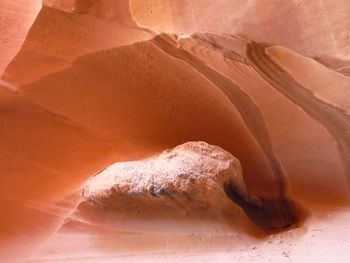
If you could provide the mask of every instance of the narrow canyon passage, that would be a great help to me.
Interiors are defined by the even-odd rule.
[[[329,261],[348,262],[349,210],[350,142],[350,78],[348,70],[350,61],[350,5],[346,0],[276,1],[219,0],[214,3],[209,1],[171,0],[1,0],[0,5],[0,212],[0,262],[13,262],[270,262]]]

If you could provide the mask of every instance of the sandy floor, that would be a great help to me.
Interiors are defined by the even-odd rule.
[[[314,216],[308,220],[304,226],[281,233],[266,235],[251,234],[252,235],[234,230],[221,222],[198,222],[192,221],[176,222],[147,221],[131,222],[119,221],[119,227],[112,228],[101,225],[93,225],[89,223],[70,223],[63,226],[53,238],[31,257],[30,263],[48,262],[68,262],[73,263],[108,262],[230,262],[234,261],[247,262],[345,262],[349,262],[348,248],[350,244],[350,228],[348,224],[350,217],[350,209],[342,209],[335,214],[327,214]]]

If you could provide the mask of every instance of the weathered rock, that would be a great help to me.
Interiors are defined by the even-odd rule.
[[[130,6],[129,0],[117,0],[119,1],[111,0],[44,0],[42,5],[52,8],[71,13],[80,14],[90,14],[98,17],[105,18],[118,21],[131,26],[136,26],[136,24],[133,20],[130,13]]]
[[[146,249],[143,255],[171,253],[178,254],[178,261],[183,261],[182,247],[211,252],[229,250],[236,255],[228,255],[227,262],[243,260],[236,252],[246,249],[231,246],[242,242],[240,237],[230,238],[248,224],[242,210],[258,225],[265,229],[287,226],[297,220],[293,206],[287,197],[297,200],[310,211],[311,219],[327,215],[327,225],[306,223],[309,235],[293,244],[297,255],[289,254],[295,262],[323,260],[333,254],[336,262],[346,257],[349,211],[344,218],[334,219],[349,207],[350,157],[350,72],[349,17],[350,0],[289,1],[231,0],[43,0],[43,9],[39,0],[0,0],[0,175],[0,262],[10,262],[18,258],[23,259],[52,237],[62,223],[78,204],[78,200],[69,198],[68,204],[62,200],[79,190],[86,179],[116,162],[143,159],[186,141],[203,141],[220,146],[234,155],[241,163],[245,183],[252,198],[240,192],[241,186],[235,181],[220,184],[215,177],[203,183],[211,187],[188,195],[190,181],[183,180],[178,186],[182,194],[160,195],[164,189],[150,185],[142,196],[125,192],[104,205],[112,210],[83,210],[95,220],[86,221],[80,209],[86,202],[76,211],[86,230],[93,233],[95,224],[107,230],[129,231],[138,235],[126,235],[123,241],[96,244],[95,233],[89,237],[69,231],[82,229],[80,225],[72,229],[62,228],[58,234],[59,242],[53,244],[39,262],[62,261],[120,262],[121,258],[110,258],[105,248],[115,251],[118,246],[123,256],[131,251],[122,246],[127,242],[138,254],[142,249],[141,238],[148,245],[156,240],[161,247],[158,251]],[[156,237],[173,224],[174,233],[183,228],[183,221],[189,222],[188,232],[195,233],[200,218],[208,215],[209,223],[221,227],[208,231],[214,237],[203,247],[202,237],[184,243],[171,234],[162,238],[145,237],[146,225],[152,225]],[[264,260],[258,244],[259,261],[267,261],[277,251],[290,251],[280,247],[266,251]],[[315,240],[312,236],[315,227],[329,233]],[[103,236],[100,240],[118,240],[122,235],[118,232],[107,238]],[[110,214],[114,227],[107,228],[103,221]],[[170,248],[168,240],[182,245]],[[122,214],[123,218],[117,222],[113,216]],[[189,262],[210,260],[188,258]],[[160,220],[151,220],[150,215],[158,216]],[[81,241],[82,235],[89,246]]]
[[[287,200],[269,200],[261,199],[249,195],[245,185],[239,161],[228,152],[217,146],[210,145],[204,142],[189,142],[145,160],[120,163],[115,164],[90,179],[83,190],[82,196],[90,206],[100,209],[114,210],[123,214],[130,213],[141,208],[152,216],[157,215],[175,216],[181,214],[191,215],[203,212],[217,214],[234,209],[232,201],[244,209],[248,216],[260,227],[265,230],[281,229],[295,223],[296,217],[286,216],[291,211]]]
[[[158,156],[155,156],[145,160],[120,163],[116,163],[90,179],[87,183],[83,191],[83,198],[87,201],[95,203],[100,207],[113,207],[119,209],[124,206],[128,209],[133,206],[137,206],[137,203],[144,203],[145,207],[157,205],[160,208],[164,209],[189,207],[193,210],[200,209],[209,209],[214,210],[231,208],[232,201],[226,196],[224,189],[224,184],[231,182],[236,186],[240,195],[247,199],[248,195],[242,175],[241,168],[239,161],[228,152],[217,146],[213,146],[203,142],[189,142],[176,147],[171,150],[167,150]],[[130,201],[125,204],[124,199],[129,199]]]

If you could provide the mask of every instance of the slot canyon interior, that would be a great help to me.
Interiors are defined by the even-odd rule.
[[[350,0],[0,0],[0,263],[92,263],[273,262],[350,262]]]

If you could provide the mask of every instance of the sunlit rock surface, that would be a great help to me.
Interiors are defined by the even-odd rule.
[[[350,44],[350,4],[347,0],[273,1],[220,0],[216,1],[164,0],[44,0],[30,0],[1,0],[0,5],[0,215],[0,262],[22,262],[30,258],[35,262],[142,262],[255,261],[329,261],[346,262],[349,230],[350,127]],[[238,219],[228,226],[219,219],[197,229],[199,219],[191,218],[183,226],[180,219],[170,225],[160,220],[145,220],[127,227],[127,219],[120,218],[113,226],[103,220],[85,223],[87,214],[74,214],[77,218],[62,226],[80,203],[79,194],[87,179],[115,163],[148,158],[188,141],[203,141],[220,147],[239,159],[248,194],[259,198],[275,210],[277,205],[283,218],[294,219],[300,215],[290,204],[295,203],[308,215],[306,221],[299,220],[295,228],[273,236],[260,233],[249,214],[233,191],[226,190]],[[81,229],[88,232],[91,239],[84,239]]]
[[[83,190],[82,196],[86,201],[96,205],[101,208],[118,206],[120,202],[119,199],[130,200],[131,205],[143,202],[147,206],[147,199],[154,199],[149,201],[149,206],[158,205],[164,209],[179,209],[194,206],[194,210],[202,207],[210,209],[220,208],[221,205],[225,205],[225,197],[224,184],[233,183],[242,197],[248,199],[248,193],[242,175],[239,161],[233,157],[230,153],[226,152],[218,147],[211,146],[203,142],[191,142],[178,146],[172,150],[167,150],[158,156],[141,161],[117,163],[109,167],[105,170],[89,180]]]
[[[35,19],[37,14],[41,7],[41,2],[36,0],[22,0],[18,1],[0,1],[0,28],[1,32],[0,37],[0,47],[1,51],[0,64],[0,72],[1,76],[7,66],[16,54],[20,48],[24,41],[27,33]],[[0,81],[0,86],[7,86],[10,90],[15,88],[8,83],[7,83]]]
[[[82,201],[79,205],[77,211],[72,217],[73,221],[77,216],[93,221],[97,224],[101,221],[106,220],[105,214],[111,215],[115,213],[115,218],[111,217],[110,221],[114,223],[123,216],[128,223],[139,220],[150,221],[155,220],[160,222],[195,219],[199,221],[205,219],[214,221],[219,220],[243,225],[238,219],[246,221],[238,205],[229,198],[225,191],[225,186],[231,184],[235,186],[236,194],[245,203],[258,206],[261,202],[258,197],[249,196],[242,176],[240,162],[230,154],[219,147],[210,145],[203,142],[189,142],[166,151],[157,156],[153,156],[145,160],[115,163],[100,173],[89,179],[82,190]],[[99,221],[94,217],[100,217]]]

